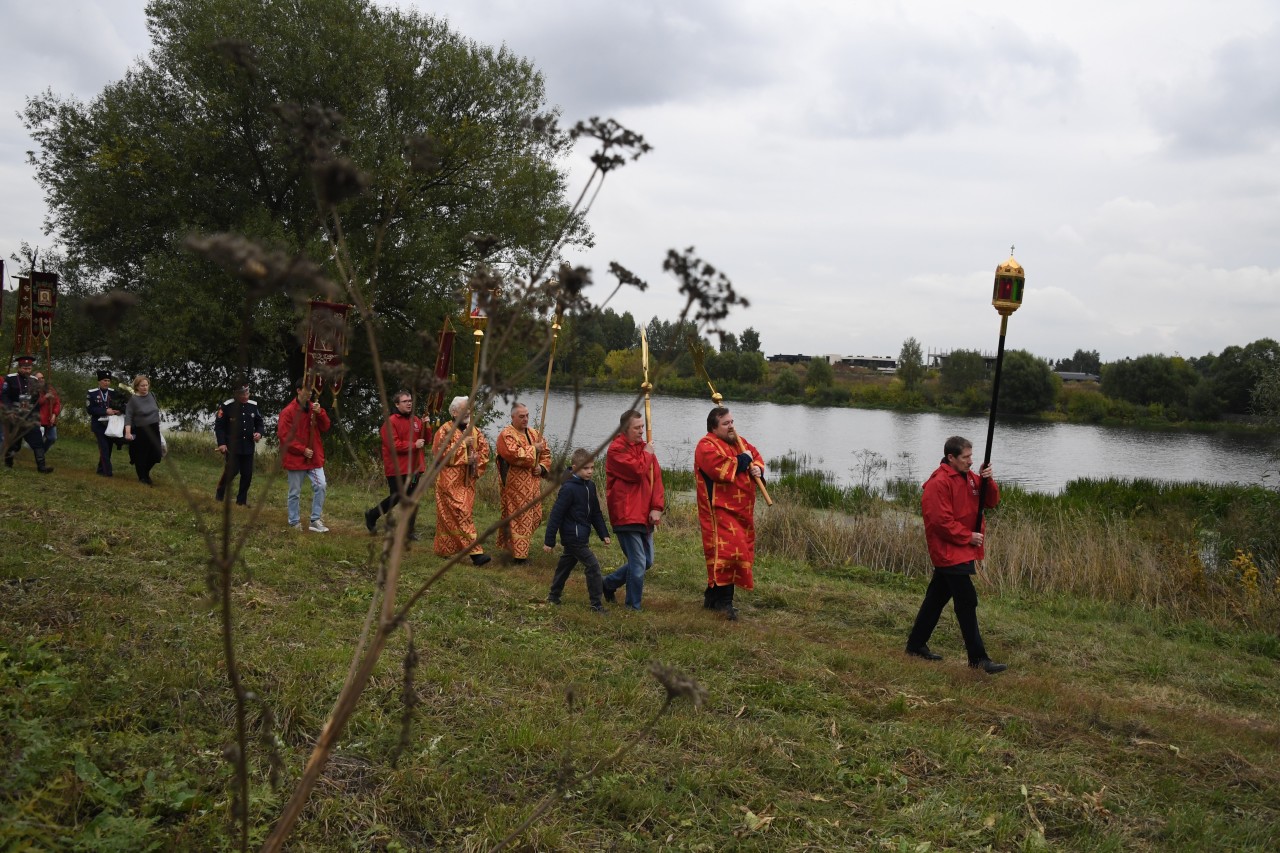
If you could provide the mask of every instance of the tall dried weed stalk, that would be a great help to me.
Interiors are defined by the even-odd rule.
[[[317,106],[282,104],[275,108],[288,147],[311,180],[317,214],[317,229],[332,252],[324,263],[266,248],[239,234],[193,234],[185,241],[188,250],[218,265],[243,285],[246,301],[240,348],[242,370],[248,367],[249,319],[258,300],[283,293],[300,309],[313,297],[350,301],[367,338],[383,420],[389,416],[388,373],[420,398],[438,388],[438,382],[425,367],[383,362],[376,337],[377,307],[367,295],[377,292],[378,248],[393,239],[397,210],[388,204],[375,224],[374,257],[353,258],[339,209],[345,201],[369,191],[369,179],[342,153],[341,115]],[[552,339],[549,317],[599,311],[623,285],[645,289],[648,285],[619,264],[610,265],[618,284],[598,306],[584,292],[592,282],[590,270],[558,262],[568,236],[578,227],[608,174],[651,150],[642,137],[611,120],[592,119],[566,131],[570,138],[595,140],[594,169],[556,236],[525,269],[496,263],[497,239],[487,234],[472,234],[470,259],[458,277],[482,294],[490,323],[479,354],[479,373],[469,390],[472,411],[483,411],[499,395],[529,385],[545,365]],[[435,460],[416,487],[403,492],[380,547],[371,549],[371,575],[377,576],[361,634],[354,639],[349,669],[332,709],[316,737],[311,753],[262,849],[279,851],[288,839],[392,637],[408,620],[429,589],[467,554],[467,549],[443,563],[432,577],[412,589],[402,589],[401,566],[406,554],[407,525],[400,523],[430,492],[444,460]],[[235,707],[235,736],[224,752],[234,771],[232,810],[241,849],[247,849],[250,825],[249,704],[259,702],[259,743],[266,748],[273,782],[284,775],[268,702],[247,688],[237,662],[231,594],[234,570],[264,504],[260,496],[248,524],[233,526],[229,491],[211,524],[171,456],[168,463],[195,517],[209,555],[209,588],[221,615],[224,659]],[[695,317],[704,331],[715,331],[733,308],[746,304],[727,279],[690,250],[668,252],[665,268],[674,272],[686,304],[679,321]],[[440,168],[439,145],[427,134],[405,142],[409,168],[426,176]],[[680,696],[702,696],[691,680],[661,667],[654,673],[669,691],[654,720]],[[420,647],[411,642],[403,664],[405,696],[409,696]],[[504,375],[496,367],[510,351],[527,354],[522,366]],[[528,123],[538,134],[562,134],[551,119],[533,116]],[[400,750],[410,737],[412,702],[408,702],[401,723]],[[513,515],[543,500],[560,485],[552,478],[541,493]],[[489,539],[510,518],[506,516],[478,534],[478,543]],[[539,805],[521,830],[560,799],[553,795]],[[494,477],[480,480],[482,497],[494,498]],[[252,79],[254,66],[246,59],[240,67]],[[612,438],[610,434],[593,452],[600,454]],[[572,447],[573,427],[563,446]],[[467,310],[459,297],[458,314]]]

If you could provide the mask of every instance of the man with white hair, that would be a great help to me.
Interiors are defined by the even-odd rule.
[[[471,562],[478,567],[491,561],[476,540],[476,529],[473,516],[476,484],[486,469],[491,450],[483,433],[470,425],[469,397],[460,396],[454,398],[449,407],[452,421],[437,430],[433,443],[433,455],[435,462],[442,465],[436,481],[436,505],[437,517],[434,550],[438,556],[449,557],[463,551],[469,551]]]
[[[523,507],[527,507],[498,530],[498,547],[509,551],[517,564],[527,563],[532,535],[540,525],[542,517],[542,502],[530,503],[536,500],[541,490],[541,480],[550,473],[551,455],[544,437],[535,429],[529,426],[529,409],[524,403],[516,403],[511,410],[511,423],[502,429],[495,442],[498,459],[497,463],[501,480],[501,512],[503,517],[511,516]]]

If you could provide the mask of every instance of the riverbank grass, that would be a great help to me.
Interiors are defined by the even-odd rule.
[[[488,849],[521,822],[567,766],[585,767],[632,737],[665,695],[645,670],[656,659],[684,671],[708,689],[701,709],[678,703],[621,765],[575,786],[519,842],[526,850],[817,850],[860,849],[1269,850],[1280,842],[1280,652],[1273,633],[1184,618],[1128,603],[982,589],[981,617],[988,647],[1012,669],[994,678],[969,669],[949,610],[930,645],[947,659],[936,665],[905,657],[901,648],[923,591],[923,575],[775,553],[759,563],[756,590],[739,594],[744,620],[730,624],[699,608],[705,576],[693,507],[677,504],[657,541],[659,561],[647,579],[643,613],[591,614],[579,574],[558,609],[544,602],[554,558],[537,550],[530,565],[458,569],[431,593],[410,621],[418,654],[412,731],[398,760],[405,633],[396,636],[298,828],[293,847],[308,850]],[[113,481],[93,476],[93,445],[69,438],[53,450],[54,475],[36,475],[28,454],[0,478],[0,586],[0,730],[8,759],[0,772],[0,846],[5,849],[228,850],[233,714],[197,523],[177,493],[168,461],[148,490],[121,459]],[[237,651],[247,686],[271,708],[273,727],[254,709],[251,813],[258,842],[286,796],[271,789],[264,736],[278,745],[286,782],[297,775],[342,681],[371,591],[376,540],[364,531],[361,512],[381,496],[376,479],[338,479],[331,485],[325,536],[285,530],[283,479],[272,483],[235,587]],[[174,452],[209,524],[219,463],[205,451]],[[409,583],[420,582],[439,565],[425,538],[405,563]],[[596,545],[605,567],[619,563],[619,551]]]

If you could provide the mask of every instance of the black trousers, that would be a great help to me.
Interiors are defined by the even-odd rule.
[[[917,649],[927,644],[948,601],[952,601],[970,663],[976,663],[988,657],[979,629],[976,613],[978,599],[971,575],[963,572],[965,568],[972,570],[972,562],[958,566],[935,569],[907,642],[907,648]]]
[[[378,516],[385,515],[400,502],[400,492],[399,487],[404,478],[400,476],[386,476],[389,495],[373,508]],[[417,486],[421,476],[421,473],[412,475],[405,487],[406,494],[414,490]],[[415,509],[409,520],[409,532],[414,532],[416,525],[417,509]]]
[[[254,468],[254,453],[234,454],[228,453],[226,457],[223,472],[216,491],[216,500],[223,500],[226,490],[238,476],[240,481],[236,500],[238,504],[247,505],[247,496],[252,480]]]
[[[574,545],[564,544],[564,554],[558,560],[548,598],[554,602],[559,602],[568,577],[577,563],[583,564],[589,598],[592,607],[603,607],[602,599],[603,577],[598,560],[588,545]]]
[[[732,607],[735,587],[730,583],[729,585],[713,586],[708,585],[704,592],[704,609],[725,610]]]
[[[15,441],[6,456],[6,461],[11,463],[13,458],[20,449],[23,440],[32,449],[39,469],[45,467],[45,449],[42,430],[38,424],[24,431],[21,439]]]
[[[93,430],[99,451],[99,458],[96,473],[106,476],[113,476],[112,461],[112,453],[118,440],[105,436],[105,425],[102,430],[97,429]]]

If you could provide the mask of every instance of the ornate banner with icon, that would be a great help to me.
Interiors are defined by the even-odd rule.
[[[303,386],[322,393],[327,382],[336,400],[341,389],[345,372],[344,359],[347,352],[346,339],[347,330],[346,315],[351,305],[312,299],[309,304]]]

